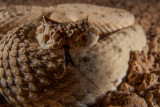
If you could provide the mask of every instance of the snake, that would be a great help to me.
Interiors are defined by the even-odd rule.
[[[116,90],[120,83],[127,73],[129,57],[131,51],[141,51],[146,43],[146,36],[141,26],[135,23],[135,19],[133,15],[126,10],[88,4],[60,4],[56,6],[44,7],[33,6],[29,7],[25,6],[3,7],[1,13],[5,15],[0,22],[1,24],[1,33],[2,37],[0,41],[0,92],[8,102],[10,104],[16,107],[86,107],[95,103],[96,103],[96,100],[106,95],[107,92]],[[7,11],[9,18],[4,14]]]

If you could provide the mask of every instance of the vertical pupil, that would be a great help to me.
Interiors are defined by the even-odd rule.
[[[45,28],[45,22],[44,24],[44,30]]]

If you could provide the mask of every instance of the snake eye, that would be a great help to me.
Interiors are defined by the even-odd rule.
[[[49,35],[45,35],[45,43],[47,43],[50,38],[50,36]]]

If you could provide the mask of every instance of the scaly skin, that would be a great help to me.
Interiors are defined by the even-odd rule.
[[[142,29],[139,25],[134,24],[134,16],[124,10],[118,9],[114,9],[105,7],[101,7],[92,5],[78,4],[64,4],[57,6],[56,11],[54,6],[53,8],[44,8],[44,12],[48,12],[52,10],[52,14],[50,16],[51,19],[63,23],[70,22],[74,23],[84,17],[88,16],[89,31],[85,37],[86,43],[85,45],[80,44],[83,48],[78,49],[75,45],[71,51],[71,55],[77,66],[79,70],[85,74],[88,78],[96,84],[99,88],[96,87],[89,81],[81,75],[69,65],[67,71],[61,79],[55,78],[63,73],[63,54],[61,49],[48,48],[42,47],[46,44],[41,44],[39,34],[43,37],[43,31],[40,33],[36,33],[36,29],[40,25],[37,23],[39,18],[31,16],[33,17],[32,22],[30,19],[30,24],[24,22],[25,25],[23,25],[12,30],[2,37],[1,42],[0,51],[0,90],[3,95],[9,103],[15,106],[28,107],[46,107],[44,106],[54,107],[71,106],[76,107],[85,106],[90,103],[94,103],[96,98],[105,95],[105,93],[111,90],[115,90],[120,83],[122,79],[126,74],[128,66],[129,55],[130,51],[138,50],[142,50],[145,45],[146,41],[145,35]],[[21,19],[25,19],[22,15]],[[20,23],[18,20],[16,23]]]

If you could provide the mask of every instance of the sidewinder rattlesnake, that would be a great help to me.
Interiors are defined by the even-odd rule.
[[[127,73],[130,51],[142,50],[146,43],[146,37],[144,31],[139,25],[135,24],[134,16],[128,12],[122,9],[118,9],[107,7],[85,4],[62,4],[51,7],[29,7],[25,6],[1,7],[1,11],[0,13],[2,17],[0,21],[0,32],[3,36],[0,42],[1,43],[0,50],[0,91],[10,104],[17,107],[68,107],[84,107],[95,102],[97,98],[104,96],[109,91],[116,90],[117,86],[121,83],[122,79]],[[52,48],[55,38],[47,37],[47,41],[50,41],[49,46],[46,41],[45,35],[51,33],[50,31],[55,27],[46,28],[50,30],[44,31],[42,17],[45,13],[50,19],[60,23],[65,26],[65,23],[73,23],[73,26],[70,26],[73,31],[69,33],[72,34],[76,28],[85,34],[85,36],[81,36],[76,32],[75,37],[71,42],[74,42],[70,48],[70,52],[74,62],[78,69],[86,75],[90,80],[96,84],[99,88],[96,87],[82,75],[71,66],[69,65],[63,77],[59,79],[55,77],[63,73],[63,53],[61,47],[56,48]],[[85,22],[83,26],[77,26],[75,23],[86,20],[88,17],[87,23],[89,26],[88,31]],[[60,34],[65,34],[63,29]],[[56,29],[61,29],[61,27]],[[64,36],[66,35],[59,35]]]

